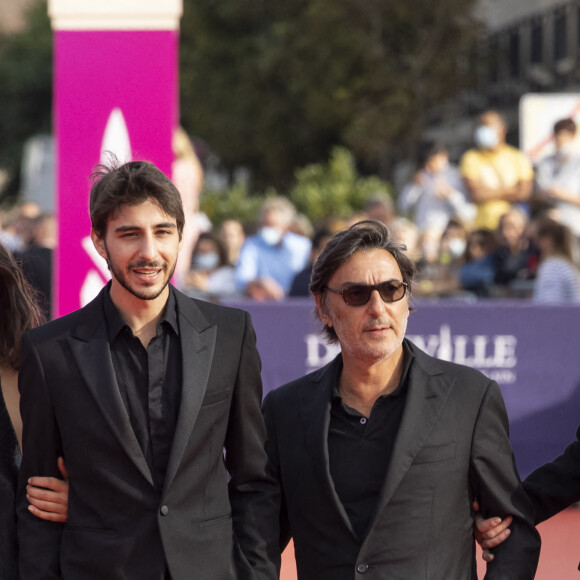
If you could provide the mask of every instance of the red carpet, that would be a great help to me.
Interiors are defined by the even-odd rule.
[[[580,560],[580,509],[570,508],[538,526],[539,531],[542,537],[542,548],[536,580],[580,580],[580,571],[578,571],[578,564]],[[291,543],[283,554],[281,580],[297,580],[294,558],[293,547]],[[484,578],[485,566],[480,557],[480,553],[478,549],[478,578]]]

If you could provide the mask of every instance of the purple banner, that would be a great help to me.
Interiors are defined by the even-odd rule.
[[[447,301],[435,302],[416,302],[408,324],[407,337],[431,355],[479,369],[500,385],[509,414],[511,439],[522,476],[559,454],[574,438],[580,419],[580,307],[560,306],[540,306],[522,301],[486,301],[472,304]],[[251,312],[256,330],[263,366],[262,374],[265,392],[318,368],[330,361],[338,352],[337,347],[327,345],[317,330],[321,327],[312,314],[314,303],[310,300],[289,300],[278,304],[268,304],[245,301],[234,304]]]

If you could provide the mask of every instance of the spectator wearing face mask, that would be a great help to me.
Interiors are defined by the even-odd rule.
[[[498,227],[499,219],[513,204],[527,202],[531,194],[533,179],[533,169],[527,157],[517,149],[506,143],[507,124],[497,111],[488,111],[480,115],[474,134],[475,149],[467,150],[461,161],[460,170],[472,201],[477,205],[477,213],[473,227],[494,230]]]
[[[446,147],[439,143],[429,141],[421,143],[418,152],[417,159],[420,169],[415,175],[413,181],[404,187],[398,199],[399,210],[404,213],[411,213],[414,220],[421,232],[434,231],[439,238],[450,219],[456,217],[465,223],[472,221],[475,214],[475,207],[467,200],[463,182],[457,168],[449,163],[448,153]]]
[[[558,221],[568,226],[576,237],[580,238],[580,156],[575,148],[575,139],[577,131],[576,123],[571,119],[562,119],[555,124],[553,129],[555,148],[555,154],[545,158],[538,164],[536,171],[536,197],[547,205],[556,209]]]
[[[460,297],[464,295],[459,279],[459,273],[464,261],[467,233],[464,225],[453,217],[448,223],[436,246],[432,251],[432,255],[424,254],[417,264],[417,284],[414,290],[415,296],[435,298]]]
[[[257,301],[280,300],[288,294],[295,275],[307,266],[311,249],[311,241],[307,238],[290,231],[296,215],[295,208],[289,200],[283,197],[274,197],[266,200],[261,207],[260,216],[260,228],[256,234],[247,238],[242,246],[235,272],[235,281],[237,289]]]
[[[184,291],[188,296],[216,302],[226,297],[231,298],[236,294],[236,288],[234,282],[234,269],[228,264],[226,248],[220,238],[211,232],[205,232],[200,234],[193,250],[191,268],[185,278]]]

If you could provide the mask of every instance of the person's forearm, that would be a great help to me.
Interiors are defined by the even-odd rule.
[[[472,180],[467,180],[466,183],[472,201],[476,203],[482,203],[496,200],[503,199],[503,188],[492,188],[479,182]]]
[[[511,187],[503,189],[503,196],[500,198],[512,203],[525,201],[528,200],[531,194],[532,186],[532,181],[520,181]]]
[[[472,200],[477,203],[500,200],[507,201],[512,203],[526,200],[530,197],[532,185],[532,181],[521,181],[510,187],[504,187],[492,188],[481,183],[468,180],[467,183]]]
[[[472,488],[479,501],[484,517],[495,516],[504,517],[508,515],[514,516],[509,538],[494,550],[495,558],[488,566],[485,580],[511,579],[532,580],[535,574],[540,548],[540,537],[534,527],[533,516],[533,506],[525,494],[518,475],[508,435],[509,427],[507,412],[497,383],[493,382],[489,385],[481,405],[473,437],[472,462],[470,477]]]
[[[553,196],[561,201],[575,206],[580,208],[580,196],[577,195],[571,192],[567,189],[561,188],[557,188],[557,194]]]

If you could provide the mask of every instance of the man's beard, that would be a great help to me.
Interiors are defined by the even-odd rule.
[[[126,280],[124,272],[116,266],[112,259],[106,244],[105,249],[107,256],[107,261],[108,267],[112,275],[122,287],[135,297],[141,300],[154,300],[160,296],[168,285],[173,275],[176,265],[176,261],[174,264],[170,274],[166,279],[160,290],[154,294],[148,294],[144,292],[140,292],[130,286]],[[150,262],[141,261],[132,263],[127,266],[127,271],[136,268],[161,268],[162,272],[167,272],[168,262],[158,263],[160,262]]]

